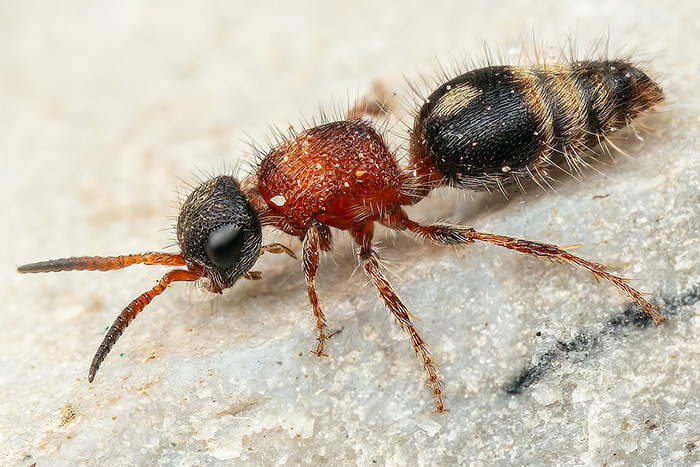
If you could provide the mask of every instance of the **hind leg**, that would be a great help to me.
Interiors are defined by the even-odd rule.
[[[598,279],[606,280],[627,295],[643,309],[654,321],[657,326],[666,319],[659,311],[657,306],[647,301],[639,291],[628,285],[625,278],[608,273],[602,265],[572,254],[554,245],[477,231],[472,228],[457,225],[443,224],[422,225],[410,220],[403,213],[403,219],[399,219],[400,225],[423,238],[442,245],[454,245],[470,243],[481,241],[520,252],[525,254],[568,263],[577,266],[590,272]]]

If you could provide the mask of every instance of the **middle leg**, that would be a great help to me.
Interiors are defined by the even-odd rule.
[[[327,356],[323,353],[325,340],[328,340],[327,327],[325,322],[325,318],[319,303],[319,298],[316,289],[316,279],[319,261],[319,243],[321,243],[319,231],[321,230],[317,224],[312,224],[306,233],[303,240],[302,265],[307,286],[309,298],[317,324],[318,338],[318,344],[316,350],[311,352],[319,356]]]
[[[410,313],[382,272],[378,253],[371,247],[372,233],[371,224],[364,231],[355,233],[355,239],[360,245],[358,256],[362,267],[372,281],[385,304],[403,330],[409,334],[416,352],[421,358],[425,370],[429,379],[429,386],[432,390],[436,401],[436,412],[446,411],[442,398],[442,381],[435,366],[434,361],[428,350],[427,346],[414,327],[412,322]]]

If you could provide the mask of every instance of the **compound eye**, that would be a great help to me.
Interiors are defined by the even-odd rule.
[[[225,269],[233,266],[238,262],[243,244],[243,230],[233,224],[227,224],[216,229],[209,235],[205,247],[205,252],[210,261],[217,267]]]

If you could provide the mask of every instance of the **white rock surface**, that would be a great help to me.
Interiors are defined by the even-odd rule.
[[[700,294],[700,144],[698,102],[700,7],[691,2],[499,2],[289,2],[224,2],[192,3],[75,0],[67,2],[4,2],[0,7],[0,174],[2,239],[0,247],[0,462],[4,465],[392,465],[693,465],[700,462],[700,320],[698,305]],[[437,414],[412,347],[358,271],[347,236],[338,235],[337,251],[322,261],[321,293],[330,328],[339,331],[328,344],[329,359],[314,358],[314,325],[298,262],[266,254],[259,264],[263,281],[241,283],[220,298],[181,284],[155,300],[127,331],[90,385],[86,370],[105,330],[123,307],[164,273],[160,268],[135,267],[118,272],[19,276],[16,264],[80,254],[114,254],[160,249],[173,242],[169,216],[177,215],[175,187],[252,161],[245,141],[264,142],[270,128],[318,115],[318,107],[344,106],[378,81],[410,102],[403,75],[414,81],[463,54],[482,58],[479,37],[509,53],[524,35],[556,45],[575,35],[582,51],[609,29],[611,50],[632,51],[660,76],[669,98],[660,113],[644,121],[652,130],[643,141],[622,141],[626,155],[605,158],[580,182],[562,175],[554,193],[531,187],[526,195],[475,195],[445,191],[422,203],[411,213],[425,221],[445,218],[490,231],[565,245],[584,244],[576,252],[607,264],[657,299],[671,319],[658,328],[624,324],[625,297],[581,271],[481,245],[455,250],[417,244],[407,236],[380,236],[395,288],[421,322],[416,323],[441,367],[450,412]]]

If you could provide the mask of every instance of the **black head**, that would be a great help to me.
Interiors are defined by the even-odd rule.
[[[241,190],[237,181],[232,176],[219,176],[203,183],[190,194],[182,205],[177,224],[177,237],[183,259],[189,264],[195,264],[204,267],[203,276],[210,279],[210,289],[214,292],[221,293],[223,289],[230,287],[255,264],[261,253],[261,226],[256,212]]]

